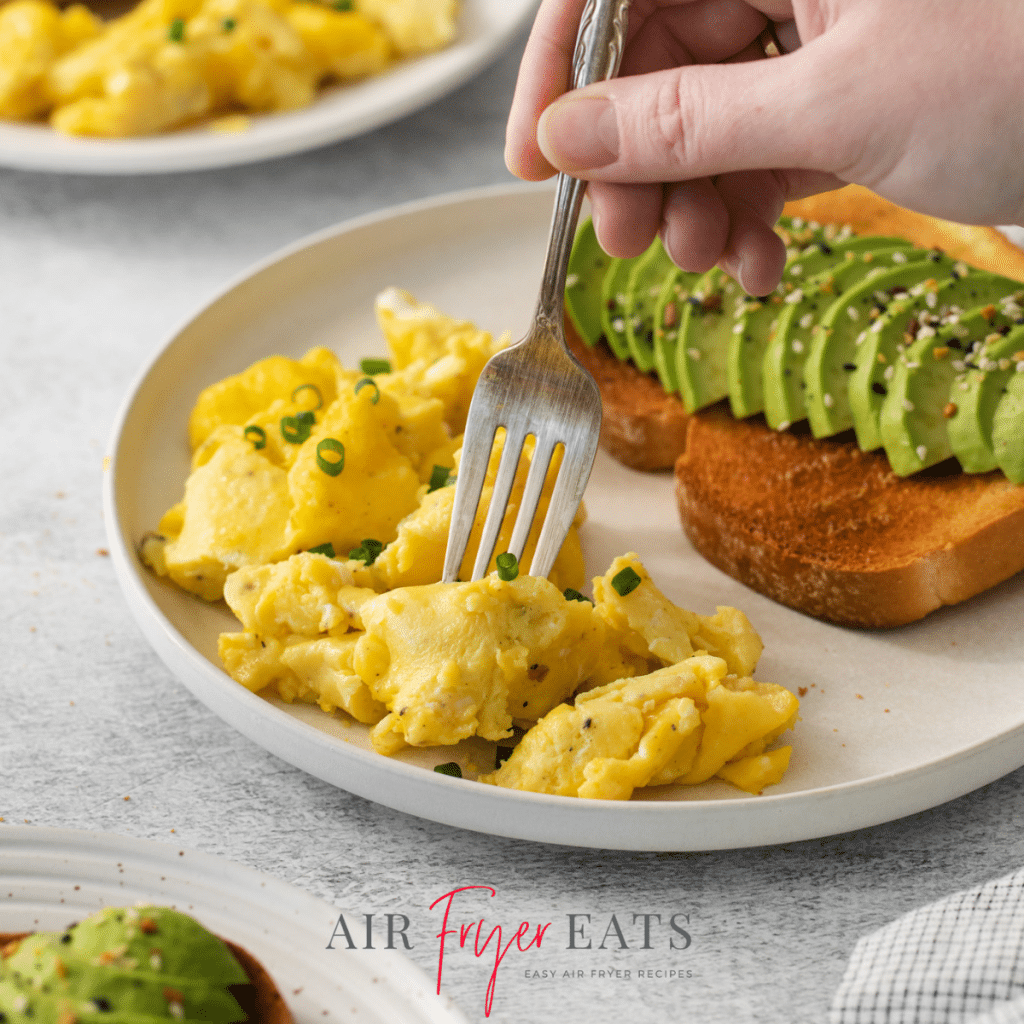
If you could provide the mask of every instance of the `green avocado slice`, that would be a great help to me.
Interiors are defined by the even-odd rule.
[[[675,344],[676,366],[680,397],[687,412],[693,412],[725,397],[728,391],[727,366],[728,341],[736,322],[736,314],[744,298],[743,288],[717,268],[713,268],[697,280],[683,311]]]
[[[1021,307],[1011,298],[997,309],[992,305],[976,308],[941,326],[933,335],[920,338],[911,343],[893,364],[888,390],[880,411],[879,430],[889,463],[897,475],[906,476],[943,461],[954,454],[947,428],[949,418],[946,413],[955,378],[963,375],[967,364],[976,364],[989,341],[1003,338],[1021,317]]]
[[[800,249],[790,249],[780,284],[771,295],[760,297],[745,296],[730,339],[727,357],[727,380],[731,411],[740,419],[762,412],[764,406],[762,368],[764,353],[772,327],[780,312],[785,295],[802,286],[809,277],[847,258],[847,253],[852,254],[886,244],[899,244],[900,240],[882,238],[878,236],[852,236],[844,234],[828,242],[822,239]]]
[[[996,469],[998,465],[994,451],[992,434],[995,412],[1011,378],[1017,373],[1024,373],[1024,325],[1016,326],[1007,334],[985,345],[980,354],[971,360],[974,365],[955,384],[950,397],[947,426],[950,445],[965,472],[978,473]]]
[[[894,299],[884,314],[875,320],[858,346],[855,360],[856,368],[850,375],[848,393],[858,443],[863,450],[874,450],[883,444],[878,426],[881,408],[888,391],[885,370],[895,362],[901,352],[924,331],[934,331],[952,310],[961,311],[994,302],[1022,288],[1020,283],[998,275],[971,271],[962,262],[954,265],[954,277],[940,281],[933,277],[914,285],[906,297]]]
[[[602,307],[601,296],[603,279],[612,259],[603,251],[598,243],[591,219],[587,218],[578,228],[568,263],[565,294],[566,309],[577,332],[587,346],[592,348],[602,335]]]
[[[926,253],[904,242],[899,246],[856,253],[841,263],[810,278],[802,289],[797,289],[787,295],[772,335],[765,349],[762,368],[765,418],[769,426],[775,429],[785,429],[806,417],[803,371],[812,340],[814,327],[825,310],[832,305],[837,294],[866,278],[884,273],[883,268],[890,265],[893,252],[901,252],[909,259],[925,259]]]
[[[952,270],[953,261],[937,250],[930,250],[926,260],[910,261],[899,251],[893,253],[894,265],[878,277],[864,280],[844,291],[825,312],[814,330],[804,371],[805,399],[808,419],[815,438],[831,436],[854,426],[848,394],[849,378],[855,367],[857,348],[869,325],[881,315],[896,296],[905,295],[912,286],[930,277],[947,277]]]
[[[992,438],[994,453],[999,467],[1013,484],[1024,484],[1024,372],[1015,372],[1006,383],[1006,392],[998,403],[993,420]]]
[[[632,259],[612,258],[609,263],[601,284],[601,320],[602,332],[608,345],[619,360],[626,360],[632,356],[637,365],[647,373],[653,366],[653,354],[640,350],[633,352],[628,344],[626,326],[627,285],[636,261]]]
[[[655,367],[666,393],[677,393],[679,389],[676,348],[678,343],[680,322],[694,288],[702,275],[686,272],[672,265],[671,269],[661,281],[652,316],[653,344]]]

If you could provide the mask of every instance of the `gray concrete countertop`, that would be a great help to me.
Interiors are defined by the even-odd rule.
[[[490,1020],[543,1022],[700,1019],[705,1024],[822,1022],[856,937],[919,904],[1024,864],[1024,770],[932,811],[860,832],[782,847],[699,854],[638,854],[557,848],[464,832],[397,813],[319,782],[271,756],[208,712],[164,669],[133,623],[106,555],[100,500],[102,458],[116,409],[138,369],[169,331],[244,267],[307,232],[397,202],[510,179],[502,160],[504,125],[523,39],[494,66],[452,96],[371,135],[293,158],[217,172],[120,179],[0,172],[0,590],[0,815],[7,821],[91,829],[181,844],[234,859],[294,883],[356,915],[404,913],[411,919],[412,959],[436,975],[438,917],[428,904],[457,885],[491,884],[497,897],[466,904],[463,917],[513,929],[522,920],[554,922],[542,958],[512,951],[502,965]],[[459,949],[446,960],[443,984],[471,1020],[481,1020],[492,959]],[[569,949],[569,914],[583,915],[591,949]],[[644,949],[642,915],[650,915],[650,941]],[[668,926],[674,914],[690,943]]]

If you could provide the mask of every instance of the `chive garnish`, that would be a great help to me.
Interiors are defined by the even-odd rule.
[[[317,403],[312,409],[320,409],[323,405],[323,399],[320,390],[315,384],[310,383],[306,383],[298,386],[292,393],[291,399],[294,403],[296,400],[296,396],[305,390],[310,390],[315,394]]]
[[[249,425],[244,428],[243,435],[245,439],[251,441],[255,450],[263,449],[266,445],[266,435],[265,430],[257,425]]]
[[[355,384],[355,394],[358,394],[361,389],[366,386],[372,386],[374,390],[371,400],[372,404],[378,404],[380,397],[380,389],[374,380],[370,377],[364,377]]]
[[[432,470],[427,493],[431,493],[446,486],[448,482],[451,471],[449,467],[434,465]]]
[[[372,538],[362,539],[360,547],[353,549],[349,552],[349,558],[355,560],[363,561],[367,567],[372,565],[383,550],[385,546],[382,542]]]
[[[361,372],[369,376],[373,376],[377,374],[389,373],[393,370],[390,361],[386,359],[376,358],[365,358],[360,361],[360,368]],[[350,5],[343,9],[350,9]]]
[[[336,11],[343,12],[347,12],[352,10],[353,6],[352,0],[335,0],[331,5]]]
[[[325,555],[329,558],[335,558],[335,551],[331,542],[327,542],[325,543],[308,549],[308,553],[319,554]]]
[[[457,762],[448,762],[447,763],[436,765],[433,770],[438,773],[461,779],[463,777],[461,768]]]
[[[300,413],[300,415],[283,417],[280,422],[281,434],[288,443],[300,444],[309,438],[311,426],[313,422],[312,413],[306,414]]]
[[[340,474],[344,468],[345,458],[345,450],[343,444],[334,438],[328,437],[319,442],[316,449],[316,460],[319,467],[322,471],[332,477]],[[331,452],[337,458],[327,458],[325,453]]]
[[[183,42],[185,34],[185,23],[183,18],[176,18],[171,21],[168,31],[168,40],[175,42]]]
[[[519,571],[518,561],[515,555],[510,552],[505,552],[495,557],[496,568],[499,578],[503,581],[511,581],[517,578]]]
[[[234,18],[227,17],[222,20],[222,29],[226,32],[230,32],[234,30],[237,24]]]
[[[641,578],[632,568],[627,566],[614,576],[611,582],[613,587],[620,596],[626,596],[638,587],[641,582]]]
[[[573,588],[566,588],[563,592],[564,598],[568,601],[575,601],[593,603],[583,594]]]

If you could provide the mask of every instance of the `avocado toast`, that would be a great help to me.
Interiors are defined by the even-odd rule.
[[[1024,568],[1024,487],[1024,426],[1024,255],[993,229],[965,227],[910,213],[853,186],[789,206],[779,228],[789,255],[782,283],[770,297],[733,296],[717,270],[686,282],[688,313],[666,340],[676,358],[678,395],[671,393],[673,382],[615,360],[598,335],[575,334],[576,353],[596,375],[605,401],[604,447],[627,465],[649,469],[675,465],[683,527],[708,559],[761,592],[814,615],[855,625],[889,626],[919,618],[942,604],[958,602]],[[787,454],[778,467],[787,466],[820,500],[804,511],[814,522],[774,514],[758,537],[744,534],[742,488],[751,487],[765,508],[774,506],[776,483],[732,471],[737,489],[730,497],[728,480],[718,489],[717,528],[697,530],[699,482],[725,466],[723,438],[731,438],[740,454],[758,434]],[[857,553],[832,544],[793,556],[817,581],[818,599],[782,580],[796,563],[772,571],[754,557],[796,532],[811,536],[824,523],[837,538],[860,521],[867,502],[875,519],[900,506],[910,494],[957,529],[917,532],[922,543],[887,552],[885,538]],[[959,565],[956,586],[939,582],[929,544],[945,550],[968,545],[978,569]],[[844,602],[844,590],[855,586],[851,573],[888,579],[889,597],[867,611],[862,602]],[[885,487],[837,489],[827,465],[847,456],[865,459],[850,479],[872,472]],[[670,423],[675,445],[656,443],[658,422]],[[892,581],[917,575],[912,596]],[[869,402],[852,395],[855,381],[871,393]],[[920,584],[924,565],[932,574],[932,590]],[[714,432],[691,422],[712,417]],[[774,430],[757,414],[767,408]],[[724,397],[734,416],[721,416]],[[963,454],[963,467],[969,476],[949,456]],[[708,304],[711,285],[722,291]],[[886,454],[866,454],[884,444]]]

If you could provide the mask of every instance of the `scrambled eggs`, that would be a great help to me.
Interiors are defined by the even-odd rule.
[[[143,0],[129,13],[105,23],[81,3],[63,8],[50,0],[11,0],[0,7],[0,119],[23,120],[47,118],[53,127],[67,134],[108,137],[140,136],[169,130],[212,116],[240,110],[266,112],[293,110],[310,104],[322,84],[356,79],[382,71],[395,59],[448,46],[456,34],[456,0],[254,0]]]
[[[576,590],[584,575],[576,521],[548,579],[495,571],[478,582],[439,584],[469,397],[484,363],[504,342],[390,288],[377,299],[377,315],[393,356],[370,375],[344,369],[327,349],[313,349],[297,361],[274,355],[203,391],[188,422],[194,462],[183,496],[142,544],[142,557],[154,570],[207,600],[225,599],[242,628],[220,636],[219,653],[230,676],[254,692],[272,688],[283,700],[313,703],[328,713],[341,711],[370,727],[375,750],[389,756],[405,747],[448,746],[475,735],[496,742],[523,735],[507,761],[480,782],[569,796],[627,800],[637,787],[723,778],[754,794],[782,778],[792,748],[767,749],[796,720],[798,703],[788,689],[751,680],[763,645],[742,611],[726,607],[706,617],[674,606],[656,587],[635,554],[621,556],[593,584],[593,603]],[[529,451],[517,476],[497,551],[507,546],[528,469]],[[529,562],[558,465],[553,463],[524,561]],[[501,444],[493,452],[481,507],[487,509]],[[463,566],[468,577],[483,523],[479,516]]]

